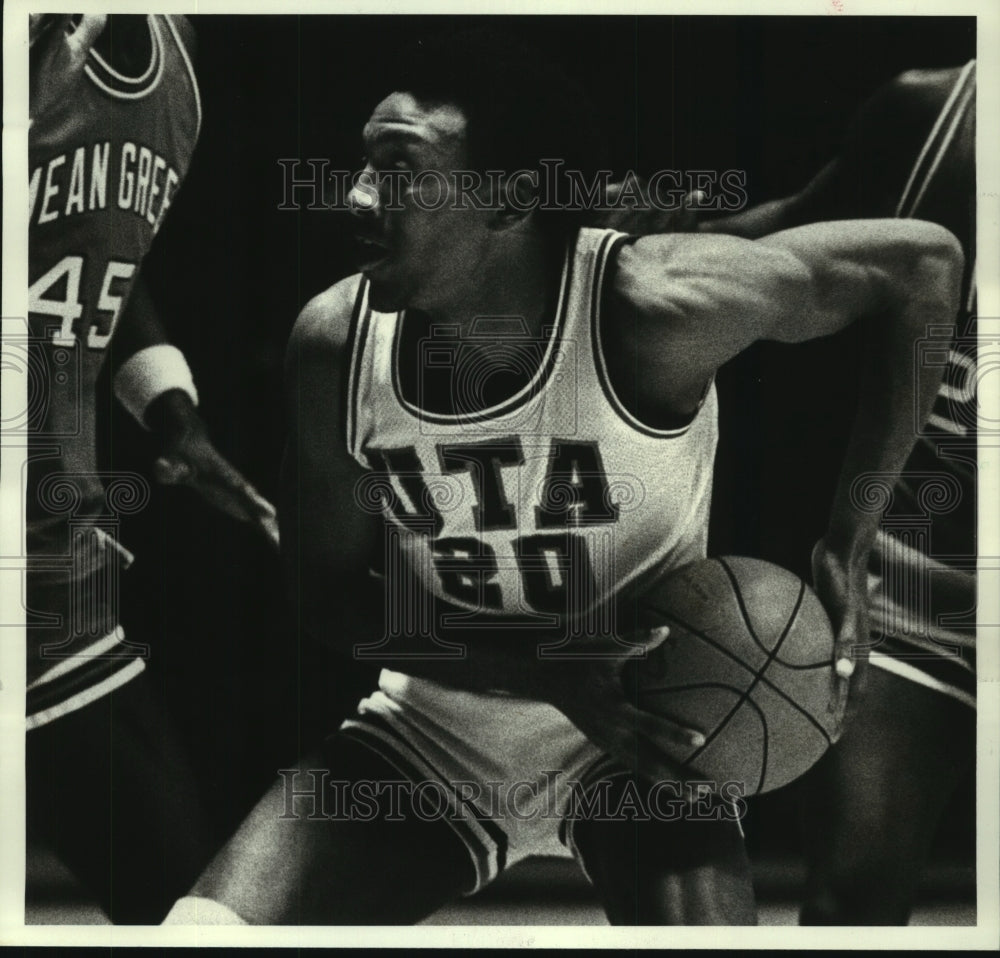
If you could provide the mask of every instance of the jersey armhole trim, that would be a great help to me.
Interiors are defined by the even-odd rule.
[[[342,381],[342,402],[347,450],[351,456],[360,461],[357,446],[357,428],[359,409],[360,379],[361,374],[360,365],[364,354],[371,314],[368,304],[368,284],[366,279],[362,277],[356,294],[349,325],[345,352],[349,357],[348,375]]]
[[[915,162],[894,213],[896,218],[910,218],[914,216],[929,183],[946,153],[957,130],[969,101],[975,95],[974,72],[976,61],[971,59],[964,67],[939,114]],[[936,146],[937,152],[928,169],[922,169],[930,153]],[[921,175],[922,181],[914,197],[915,184]],[[950,123],[948,130],[941,135],[946,123]]]
[[[710,378],[706,384],[695,410],[688,416],[678,418],[678,425],[665,428],[652,427],[644,423],[629,411],[621,401],[612,386],[601,339],[600,320],[606,267],[612,256],[626,243],[635,241],[638,237],[609,232],[599,246],[595,261],[591,299],[591,311],[592,347],[597,377],[607,400],[624,423],[642,434],[652,438],[668,439],[680,437],[688,431],[701,411],[709,394],[714,378]]]
[[[163,15],[173,36],[186,67],[191,84],[196,110],[196,137],[200,134],[202,119],[202,109],[198,82],[189,53],[180,35],[171,15]]]

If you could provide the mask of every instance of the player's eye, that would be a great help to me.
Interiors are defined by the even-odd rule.
[[[391,153],[383,157],[378,158],[377,169],[384,170],[390,169],[395,170],[408,170],[413,166],[405,155],[397,153]]]

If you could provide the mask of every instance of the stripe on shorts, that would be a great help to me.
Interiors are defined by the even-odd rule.
[[[143,671],[145,664],[129,647],[124,646],[124,630],[118,625],[113,632],[87,645],[83,650],[58,661],[28,686],[26,693],[27,730],[38,727],[86,706],[128,682]]]
[[[42,706],[29,693],[26,726],[28,731],[42,726],[88,705],[127,683],[140,674],[145,669],[145,662],[139,658],[123,659],[118,660],[104,678],[58,701]],[[92,673],[88,673],[87,682],[92,682]]]
[[[440,784],[449,804],[446,820],[468,849],[476,874],[475,885],[463,894],[471,895],[483,888],[499,875],[506,865],[508,838],[497,824],[470,807],[468,801],[460,801],[450,781],[404,737],[402,732],[383,717],[366,712],[344,722],[339,731],[372,750],[395,768],[414,785],[427,781],[435,781]]]
[[[961,659],[952,659],[937,655],[921,657],[904,648],[896,648],[883,641],[870,655],[870,664],[910,681],[946,695],[972,708],[976,707],[976,683],[974,669]]]

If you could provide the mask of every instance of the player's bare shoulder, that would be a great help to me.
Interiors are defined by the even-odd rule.
[[[621,247],[615,265],[614,292],[621,306],[639,311],[648,318],[682,325],[714,313],[726,298],[726,291],[735,282],[742,284],[744,296],[751,292],[744,284],[749,274],[772,278],[775,272],[790,267],[786,259],[752,241],[725,234],[656,234],[642,237]]]
[[[293,328],[289,344],[289,360],[305,347],[318,350],[326,356],[339,355],[349,341],[351,334],[351,325],[362,278],[360,274],[355,274],[340,281],[310,299],[301,310]]]
[[[975,60],[963,66],[934,69],[914,69],[903,72],[884,84],[863,104],[854,120],[847,146],[855,152],[867,175],[886,179],[883,168],[891,167],[897,176],[905,176],[912,166],[914,154],[922,145],[944,105],[958,88],[964,75],[972,73],[974,82]],[[892,186],[896,193],[902,184]]]
[[[167,18],[177,32],[177,36],[189,58],[194,62],[197,54],[197,36],[194,26],[187,16],[180,14],[167,14]]]
[[[308,301],[299,314],[288,342],[285,360],[285,389],[290,428],[294,431],[317,436],[343,433],[343,417],[341,409],[341,383],[346,382],[349,374],[350,346],[355,306],[361,279],[359,274],[342,280]]]
[[[952,91],[961,75],[966,71],[974,71],[975,65],[974,61],[964,66],[933,69],[914,69],[906,71],[894,78],[887,86],[888,92],[906,100],[921,102],[928,108],[939,109],[943,98]]]
[[[708,382],[722,364],[761,333],[757,320],[767,312],[752,302],[761,276],[775,277],[792,269],[787,258],[729,234],[652,234],[622,245],[614,262],[611,295],[604,305],[609,322],[602,323],[602,342],[615,382],[636,382],[645,406],[663,414],[686,415],[698,407]]]
[[[694,385],[755,338],[763,334],[767,320],[779,305],[778,291],[802,288],[812,278],[807,264],[782,245],[761,243],[726,234],[684,234],[649,235],[623,247],[617,260],[614,290],[621,315],[636,317],[630,325],[641,335],[636,347],[658,348],[673,377],[683,377],[689,369]]]

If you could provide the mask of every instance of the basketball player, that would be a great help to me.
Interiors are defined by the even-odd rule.
[[[890,82],[863,105],[841,153],[798,193],[700,227],[755,237],[821,220],[864,217],[914,217],[945,225],[961,242],[966,258],[960,309],[931,319],[945,334],[936,351],[947,356],[944,377],[932,411],[894,491],[871,555],[871,643],[858,646],[859,676],[868,657],[871,666],[864,674],[865,694],[854,698],[853,715],[842,738],[806,779],[803,803],[811,870],[801,920],[805,924],[907,924],[925,857],[947,801],[973,765],[975,752],[976,464],[977,444],[975,278],[975,61],[960,68],[911,71]]]
[[[721,804],[700,816],[659,788],[677,782],[670,747],[701,742],[701,733],[636,709],[622,690],[624,664],[661,639],[657,634],[628,642],[626,623],[605,617],[664,571],[704,556],[716,433],[715,374],[720,365],[760,338],[799,342],[862,320],[893,374],[870,381],[870,406],[853,434],[826,552],[860,596],[875,519],[849,508],[849,479],[863,471],[899,472],[912,445],[912,345],[931,317],[956,308],[962,260],[956,241],[940,226],[893,220],[805,227],[753,242],[726,236],[660,235],[634,239],[610,230],[580,229],[566,210],[535,208],[532,176],[545,156],[577,163],[587,112],[563,81],[504,48],[446,42],[429,46],[415,69],[378,103],[363,131],[368,163],[354,194],[362,272],[337,283],[303,308],[288,349],[289,440],[280,513],[285,566],[302,630],[385,667],[378,686],[317,755],[284,774],[169,917],[168,923],[401,923],[418,921],[458,895],[472,893],[524,856],[569,847],[580,858],[614,923],[741,924],[756,920],[738,822]],[[505,171],[472,193],[465,189],[468,171]],[[644,821],[639,806],[656,792],[660,815]],[[852,617],[840,637],[844,656],[854,640]],[[921,382],[918,390],[929,409],[937,385]],[[397,203],[389,189],[407,183]]]
[[[96,384],[107,357],[113,362],[115,392],[137,419],[161,438],[163,455],[155,467],[162,481],[189,483],[230,514],[265,525],[275,523],[273,510],[211,445],[196,409],[196,390],[183,355],[166,341],[139,274],[143,259],[187,171],[201,122],[198,92],[190,57],[193,31],[183,16],[32,15],[30,41],[29,358],[40,392],[28,398],[32,410],[25,508],[27,524],[27,805],[29,834],[45,836],[114,921],[154,923],[203,865],[195,786],[151,683],[142,678],[145,649],[126,641],[117,619],[119,579],[132,557],[116,539],[116,511],[133,509],[146,495],[140,477],[98,471],[95,421],[104,402]]]

